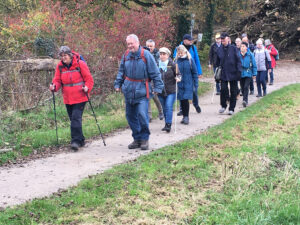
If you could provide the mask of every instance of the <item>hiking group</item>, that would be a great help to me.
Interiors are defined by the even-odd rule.
[[[167,47],[155,48],[155,42],[151,39],[147,40],[145,47],[141,46],[139,39],[135,34],[129,34],[126,39],[127,49],[122,57],[116,79],[113,86],[117,92],[122,91],[125,99],[126,117],[132,132],[133,142],[128,145],[128,149],[135,149],[148,150],[150,133],[149,124],[152,119],[152,113],[150,101],[152,97],[159,112],[159,119],[166,121],[162,131],[170,132],[172,127],[174,103],[179,99],[180,109],[176,116],[182,116],[181,124],[189,125],[190,100],[192,102],[197,113],[202,113],[198,100],[198,80],[203,75],[197,49],[191,35],[185,34],[181,43],[174,51],[172,60],[172,52]],[[233,115],[238,95],[243,96],[243,106],[246,107],[248,103],[248,93],[250,88],[250,94],[254,94],[253,76],[257,78],[257,98],[267,94],[266,85],[269,71],[270,75],[270,86],[274,80],[273,72],[278,56],[278,52],[268,39],[264,41],[266,47],[263,46],[263,40],[259,39],[256,43],[256,47],[249,42],[247,35],[243,34],[242,39],[237,38],[234,46],[228,34],[224,32],[215,36],[216,42],[211,46],[209,54],[209,67],[213,66],[216,83],[216,94],[220,96],[221,108],[218,113],[224,113],[229,103],[229,115]],[[63,98],[71,124],[71,147],[75,152],[86,143],[82,130],[82,115],[86,103],[89,99],[89,94],[93,87],[94,82],[87,65],[81,56],[66,46],[62,46],[59,53],[61,60],[56,69],[54,78],[49,88],[53,93],[62,88]],[[237,84],[240,83],[240,90]]]

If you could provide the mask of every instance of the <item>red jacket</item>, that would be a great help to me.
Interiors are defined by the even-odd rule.
[[[275,57],[278,53],[275,48],[273,44],[271,44],[265,47],[266,49],[270,50],[271,61],[271,65],[273,69],[274,67],[275,69],[276,63]]]
[[[82,89],[84,83],[88,88],[88,94],[92,90],[94,83],[93,78],[86,63],[82,61],[77,59],[74,54],[72,61],[72,66],[68,69],[62,62],[58,63],[52,83],[55,84],[55,91],[58,91],[62,85],[62,89],[64,104],[75,104],[88,101],[86,95]]]

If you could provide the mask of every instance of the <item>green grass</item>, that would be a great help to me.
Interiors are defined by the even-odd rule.
[[[36,200],[13,208],[9,208],[0,213],[0,224],[156,224],[286,224],[300,224],[300,218],[300,142],[299,138],[300,132],[300,84],[294,84],[268,95],[255,104],[221,124],[210,129],[204,133],[177,144],[163,148],[140,158],[133,162],[115,167],[99,175],[83,180],[78,186],[48,198]]]
[[[0,123],[0,149],[5,148],[10,148],[14,150],[6,153],[0,153],[0,166],[9,161],[14,161],[19,158],[25,157],[31,154],[35,150],[42,151],[46,147],[51,147],[56,146],[56,136],[52,100],[47,104],[49,105],[42,106],[28,113],[23,113],[19,112],[8,116],[4,116]],[[117,129],[128,127],[124,111],[125,107],[124,98],[122,94],[115,93],[108,96],[105,102],[98,107],[95,107],[95,111],[101,130],[105,134],[110,133]],[[61,145],[67,145],[70,141],[70,135],[69,120],[65,106],[62,102],[61,96],[57,94],[56,101],[56,108],[59,143]],[[86,139],[99,136],[99,132],[92,113],[88,103],[87,103],[83,118],[83,131]],[[203,82],[199,82],[198,94],[201,95],[210,90],[211,85]],[[152,100],[153,118],[157,117],[158,112]]]

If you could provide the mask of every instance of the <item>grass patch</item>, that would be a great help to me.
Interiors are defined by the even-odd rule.
[[[25,157],[33,153],[34,150],[43,151],[43,147],[49,147],[56,146],[56,135],[52,100],[48,104],[37,108],[29,113],[24,113],[18,112],[10,115],[6,115],[1,119],[0,126],[0,149],[7,148],[13,149],[13,151],[4,153],[0,153],[0,166],[9,161],[14,161],[19,158]],[[117,129],[128,127],[125,115],[125,104],[123,94],[115,93],[108,96],[105,102],[94,108],[96,116],[101,128],[101,130],[105,135]],[[56,96],[56,105],[58,129],[59,143],[61,145],[67,145],[70,141],[70,127],[69,120],[65,106],[62,101],[61,95],[60,94]],[[100,135],[91,110],[88,103],[86,106],[83,117],[83,131],[86,138],[90,138],[98,136]],[[210,90],[211,86],[207,83],[199,82],[198,94],[201,95]],[[153,101],[151,101],[153,114],[154,119],[158,116],[158,111]]]
[[[69,189],[65,192],[56,194],[50,198],[35,200],[26,204],[7,209],[0,213],[0,224],[300,224],[300,182],[299,178],[300,154],[300,94],[299,90],[300,84],[294,84],[274,92],[223,123],[210,129],[206,133],[199,135],[177,144],[163,148],[128,164],[117,166],[101,174],[84,180],[76,187]]]

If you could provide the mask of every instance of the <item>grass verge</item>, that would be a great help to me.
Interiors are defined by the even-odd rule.
[[[19,112],[2,118],[0,124],[0,149],[12,149],[12,151],[0,153],[0,166],[4,163],[29,156],[34,152],[43,152],[45,147],[52,147],[56,146],[56,135],[52,100],[49,104],[38,108],[28,113],[23,113]],[[123,94],[114,94],[109,95],[105,102],[98,107],[95,107],[95,113],[103,133],[107,134],[117,129],[123,128],[127,127],[127,123],[124,110],[125,106]],[[58,130],[59,143],[62,147],[70,142],[70,136],[69,119],[60,95],[57,95],[56,109]],[[99,132],[89,105],[87,103],[83,118],[83,130],[84,134],[87,139],[99,136]],[[200,96],[211,89],[210,83],[200,82],[198,92]],[[153,118],[157,117],[158,112],[152,100]]]
[[[300,84],[294,84],[268,95],[258,102],[220,125],[210,129],[205,133],[172,146],[165,147],[128,164],[117,166],[101,174],[82,181],[78,186],[44,199],[38,199],[23,205],[6,209],[0,213],[0,224],[300,224],[300,172],[300,116]]]

